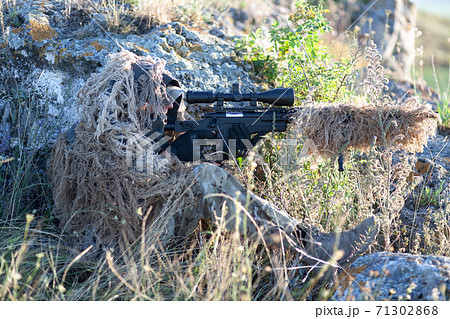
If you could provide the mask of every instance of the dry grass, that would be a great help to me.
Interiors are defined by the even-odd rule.
[[[69,17],[74,10],[82,10],[88,13],[93,13],[100,14],[105,20],[108,31],[127,33],[128,32],[147,31],[157,26],[175,21],[178,21],[195,27],[204,25],[205,21],[210,21],[209,13],[212,9],[221,12],[229,9],[233,4],[239,6],[239,1],[235,0],[231,1],[219,0],[180,0],[176,1],[172,0],[65,0],[65,8],[66,16]]]

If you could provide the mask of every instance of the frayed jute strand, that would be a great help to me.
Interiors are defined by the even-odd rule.
[[[315,104],[299,110],[298,125],[303,135],[309,139],[304,143],[308,153],[327,158],[333,157],[350,149],[367,152],[375,145],[394,151],[401,150],[408,152],[423,152],[423,148],[429,138],[435,135],[437,126],[438,114],[432,111],[430,105],[421,105],[416,98],[411,98],[400,104],[389,104],[382,107],[377,107],[366,104]]]
[[[107,64],[101,72],[92,76],[83,87],[78,95],[81,119],[75,130],[75,140],[69,144],[65,134],[61,134],[53,148],[49,165],[49,175],[52,182],[56,216],[60,219],[62,229],[68,234],[72,245],[81,250],[92,245],[91,254],[109,248],[117,248],[124,236],[132,243],[138,242],[142,233],[143,213],[151,210],[152,214],[147,221],[147,225],[151,225],[153,220],[157,219],[162,209],[167,214],[169,205],[175,205],[179,210],[190,203],[193,195],[188,188],[192,183],[192,173],[176,159],[167,158],[152,151],[153,141],[145,140],[145,134],[155,116],[163,117],[161,80],[165,61],[146,57],[139,57],[130,52],[125,51],[110,56]],[[137,90],[133,78],[132,63],[141,63],[146,65],[146,74],[139,78],[141,89]],[[130,166],[130,155],[144,157],[152,164],[151,169],[143,166],[143,171]],[[152,105],[154,114],[151,113],[148,105]],[[136,155],[137,150],[146,151]],[[144,137],[145,145],[140,145]]]
[[[78,93],[79,106],[82,117],[86,122],[87,126],[96,128],[94,136],[98,137],[109,129],[124,131],[143,130],[152,125],[152,117],[165,118],[163,107],[164,93],[162,83],[162,72],[170,74],[165,68],[165,61],[159,58],[145,57],[138,56],[128,51],[122,52],[110,55],[106,65],[100,73],[92,75]],[[132,64],[136,64],[145,67],[145,73],[135,82]],[[152,112],[147,108],[152,107]]]

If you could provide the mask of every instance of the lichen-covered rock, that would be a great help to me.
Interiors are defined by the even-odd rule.
[[[60,130],[64,130],[78,119],[75,95],[90,75],[103,67],[106,55],[125,49],[140,55],[151,55],[167,60],[167,69],[175,75],[186,90],[213,90],[230,91],[232,83],[240,82],[245,90],[255,90],[255,85],[242,65],[236,62],[233,42],[210,34],[192,30],[178,23],[170,23],[153,29],[143,34],[107,33],[107,22],[103,13],[89,14],[82,10],[66,10],[67,0],[45,1],[17,0],[4,6],[5,31],[0,40],[0,71],[3,78],[12,78],[28,93],[24,95],[33,96],[33,108],[40,111],[40,117],[52,122]],[[3,100],[0,112],[0,117],[7,122],[1,125],[1,135],[15,135],[11,116],[16,107],[13,100]]]
[[[411,183],[414,179],[415,185],[414,190],[407,199],[405,203],[404,216],[402,220],[405,225],[411,225],[413,230],[417,228],[417,225],[421,219],[419,217],[423,207],[430,209],[445,210],[450,211],[450,153],[450,149],[447,141],[444,141],[444,137],[438,134],[436,137],[430,139],[427,144],[427,150],[419,155],[420,156],[414,165],[414,169],[409,180]],[[413,212],[410,222],[406,216],[412,215],[409,211]],[[450,221],[447,221],[447,222],[450,227]],[[424,215],[430,215],[428,212]]]
[[[332,297],[333,300],[413,300],[417,301],[426,300],[449,300],[450,296],[450,258],[439,256],[424,256],[395,253],[376,253],[360,257],[344,272],[340,276],[340,285]]]

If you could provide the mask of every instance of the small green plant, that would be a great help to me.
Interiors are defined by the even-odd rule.
[[[450,126],[450,110],[449,106],[450,80],[450,66],[449,69],[449,77],[446,90],[443,92],[441,91],[440,84],[438,78],[433,56],[431,60],[432,66],[436,89],[439,97],[439,101],[437,102],[438,112],[440,116],[441,120],[441,126],[449,128]]]
[[[441,194],[444,188],[445,184],[443,181],[438,187],[432,188],[426,185],[419,195],[418,202],[419,207],[434,206],[438,206],[441,200]]]
[[[346,88],[347,82],[352,73],[356,58],[351,60],[343,58],[339,61],[334,61],[321,40],[321,35],[333,30],[323,15],[325,11],[321,5],[310,5],[303,1],[296,1],[296,12],[289,17],[289,26],[283,26],[275,20],[269,31],[270,46],[263,46],[263,33],[260,28],[237,42],[236,47],[237,51],[241,53],[244,61],[251,63],[255,72],[262,80],[267,81],[275,85],[283,84],[293,87],[298,98],[304,100],[313,89],[312,98],[317,101],[335,101],[351,94]]]
[[[450,112],[449,101],[446,93],[441,99],[437,104],[438,108],[438,112],[440,116],[441,120],[441,125],[445,127],[450,127]]]

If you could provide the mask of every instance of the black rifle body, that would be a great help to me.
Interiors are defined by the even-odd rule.
[[[278,108],[256,109],[246,109],[238,110],[234,109],[229,111],[225,109],[218,111],[205,114],[201,120],[195,121],[177,121],[173,124],[167,124],[164,130],[171,130],[177,132],[181,132],[206,130],[215,133],[217,138],[222,138],[226,140],[229,138],[229,133],[235,124],[242,124],[246,126],[250,134],[255,134],[264,135],[270,132],[281,132],[286,131],[288,124],[291,120],[292,109]]]
[[[240,92],[240,84],[234,83],[231,93],[217,93],[209,91],[188,91],[185,97],[187,104],[198,103],[212,103],[216,102],[215,112],[205,114],[203,118],[197,121],[177,121],[165,125],[165,130],[171,130],[177,132],[181,132],[206,130],[215,133],[217,138],[228,139],[230,130],[233,126],[242,124],[246,126],[250,134],[255,134],[264,135],[270,132],[279,132],[286,131],[287,125],[292,119],[292,109],[280,108],[258,108],[257,102],[262,102],[267,103],[273,106],[292,106],[294,103],[294,92],[292,88],[279,88],[259,93],[244,93]],[[251,103],[248,107],[238,108],[228,108],[224,107],[224,101],[231,102],[242,102],[247,101]]]

